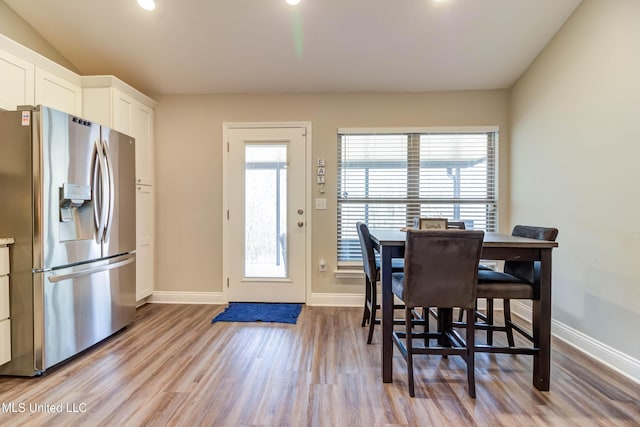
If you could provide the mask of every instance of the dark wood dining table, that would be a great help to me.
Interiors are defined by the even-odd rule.
[[[485,232],[481,259],[490,260],[540,261],[540,297],[532,302],[532,311],[533,347],[519,351],[510,347],[478,346],[474,348],[476,352],[507,353],[523,353],[533,355],[533,385],[539,390],[548,392],[550,385],[551,305],[551,295],[552,277],[551,273],[552,257],[552,249],[558,246],[557,242],[532,239],[491,232]],[[393,296],[391,282],[391,259],[403,257],[406,238],[406,232],[398,229],[382,229],[370,228],[370,234],[374,247],[380,254],[382,293],[382,374],[383,382],[388,383],[392,382],[393,332]]]

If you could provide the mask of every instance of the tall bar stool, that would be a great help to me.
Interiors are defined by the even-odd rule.
[[[413,332],[413,325],[424,324],[425,319],[413,319],[414,308],[422,307],[423,311],[431,307],[451,310],[457,307],[465,310],[469,319],[473,318],[475,309],[477,285],[478,267],[484,235],[484,231],[450,230],[435,231],[417,230],[408,230],[406,237],[404,273],[392,273],[392,288],[394,295],[405,303],[405,332],[393,331],[393,340],[407,364],[408,385],[410,397],[415,397],[413,363],[413,354],[461,355],[465,360],[467,367],[468,393],[471,397],[475,397],[474,351],[474,325],[473,321],[466,327],[466,341],[450,326],[445,330],[434,332]],[[424,346],[414,347],[414,340],[424,340]],[[426,340],[437,339],[439,346],[432,346]]]
[[[377,300],[377,283],[380,279],[380,264],[375,255],[368,227],[364,222],[357,222],[356,224],[362,255],[363,265],[365,276],[365,299],[362,322],[362,327],[369,325],[369,331],[367,340],[367,344],[371,344],[375,325],[380,323],[380,319],[376,317],[376,312],[381,308]],[[392,272],[403,271],[404,263],[404,259],[392,259]],[[393,309],[403,309],[404,305],[395,304]],[[393,323],[399,324],[398,320]]]
[[[534,300],[539,298],[540,261],[506,261],[504,265],[504,273],[488,269],[479,271],[477,297],[486,299],[487,303],[486,315],[476,311],[476,317],[482,321],[475,324],[476,329],[483,329],[487,331],[487,345],[493,345],[493,331],[506,332],[508,345],[514,347],[513,331],[515,330],[533,343],[533,338],[531,334],[512,322],[510,310],[510,299],[525,299]],[[516,225],[512,232],[512,236],[525,237],[540,240],[555,241],[558,234],[558,229],[554,228],[520,225]],[[496,325],[494,321],[494,302],[495,298],[503,298],[504,326]]]

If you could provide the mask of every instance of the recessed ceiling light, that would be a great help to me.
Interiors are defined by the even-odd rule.
[[[286,0],[286,2],[290,5],[296,5],[300,3],[300,0]]]
[[[154,0],[137,0],[139,6],[146,10],[150,10],[148,11],[154,10],[156,6]]]

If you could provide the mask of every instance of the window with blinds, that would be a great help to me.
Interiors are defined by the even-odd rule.
[[[449,132],[379,132],[339,130],[338,137],[337,182],[338,196],[337,246],[339,262],[361,261],[361,254],[355,223],[362,220],[371,228],[400,228],[412,225],[415,217],[436,217],[465,222],[467,229],[481,229],[487,231],[495,231],[497,210],[496,167],[496,149],[497,131]]]

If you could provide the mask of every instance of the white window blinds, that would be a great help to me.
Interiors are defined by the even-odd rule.
[[[362,259],[355,225],[359,220],[367,223],[370,228],[400,228],[412,225],[414,217],[441,217],[466,222],[466,228],[495,231],[497,207],[496,182],[496,131],[468,132],[400,132],[394,133],[376,132],[338,131],[338,172],[337,182],[338,218],[337,225],[338,247],[338,261],[356,261]]]

